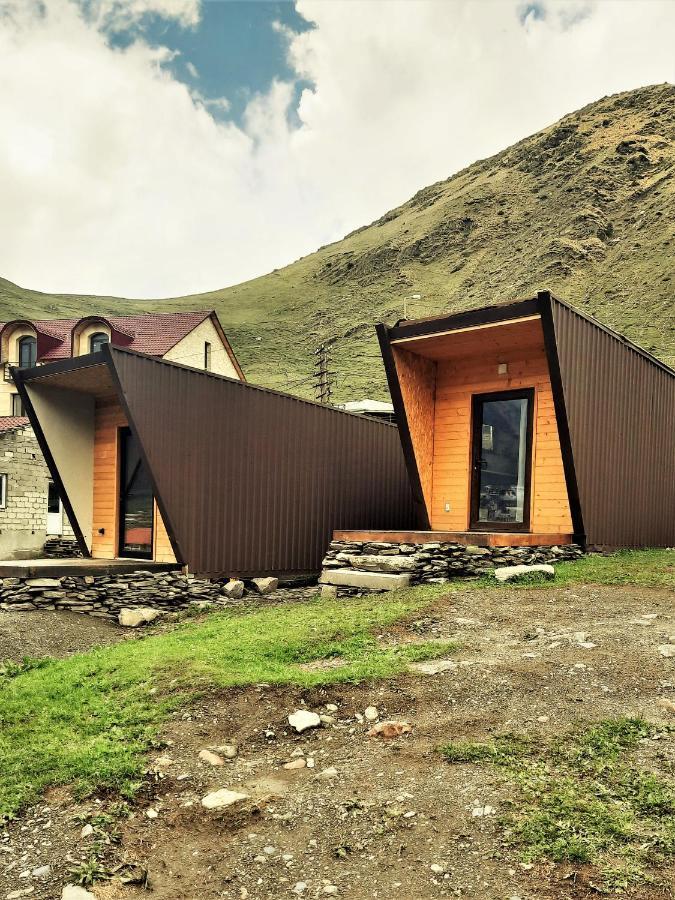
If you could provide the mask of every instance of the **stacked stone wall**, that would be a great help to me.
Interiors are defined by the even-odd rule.
[[[432,542],[420,544],[332,541],[323,562],[324,573],[339,569],[388,574],[409,574],[411,583],[443,583],[454,577],[474,577],[488,572],[497,567],[525,564],[530,565],[577,559],[584,554],[579,545],[503,547],[484,547],[451,543]],[[340,588],[339,593],[354,593],[356,589]]]

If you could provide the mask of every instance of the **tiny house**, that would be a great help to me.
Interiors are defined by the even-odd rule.
[[[299,576],[318,572],[333,529],[361,526],[409,527],[413,516],[411,494],[396,426],[245,383],[237,379],[140,354],[108,343],[92,353],[12,373],[84,556],[100,560],[143,560],[150,564],[187,566],[193,574],[215,577],[268,575]]]
[[[378,326],[378,335],[416,507],[418,529],[429,539],[500,545],[548,545],[574,543],[596,548],[675,545],[675,371],[614,331],[542,291],[535,298],[442,317]]]

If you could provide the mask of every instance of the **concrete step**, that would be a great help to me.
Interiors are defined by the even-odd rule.
[[[384,590],[389,591],[401,589],[409,586],[411,582],[411,574],[395,574],[367,571],[358,571],[351,569],[329,569],[323,571],[319,580],[319,584],[327,584],[344,587],[358,588],[375,591]]]

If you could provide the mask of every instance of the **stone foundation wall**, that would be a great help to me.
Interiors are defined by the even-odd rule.
[[[217,602],[225,599],[222,583],[200,579],[177,572],[161,572],[140,571],[121,573],[117,575],[20,578],[0,578],[0,608],[15,610],[50,609],[69,610],[103,618],[117,619],[121,609],[147,607],[165,611],[184,609],[197,602],[204,601]]]
[[[483,547],[450,543],[407,544],[376,542],[371,543],[334,541],[330,545],[323,563],[324,573],[334,569],[352,569],[358,571],[411,575],[411,583],[442,583],[453,577],[477,576],[498,567],[525,564],[553,563],[580,558],[584,553],[578,545],[519,547]],[[340,588],[340,593],[353,591]]]

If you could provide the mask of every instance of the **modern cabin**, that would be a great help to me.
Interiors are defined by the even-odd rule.
[[[643,349],[544,291],[534,298],[453,315],[378,326],[379,339],[417,513],[417,529],[411,533],[337,532],[336,539],[425,541],[442,540],[489,545],[554,545],[577,543],[594,549],[675,545],[675,372]]]
[[[132,559],[187,567],[194,574],[212,577],[299,576],[318,572],[333,529],[359,526],[405,528],[413,524],[412,498],[396,426],[248,384],[237,379],[136,353],[107,343],[91,354],[11,371],[84,556],[100,560]]]

